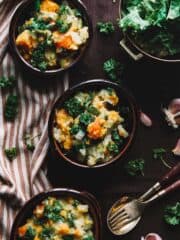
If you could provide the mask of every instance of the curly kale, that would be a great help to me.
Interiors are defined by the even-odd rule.
[[[23,239],[26,240],[34,240],[34,238],[36,235],[36,230],[30,226],[27,228],[27,230]]]
[[[15,118],[18,112],[18,102],[19,104],[18,97],[15,95],[9,95],[6,101],[5,107],[5,111],[4,113],[5,119],[9,121],[13,121]]]
[[[17,148],[13,147],[14,148],[5,149],[5,153],[7,158],[10,160],[12,160],[16,158],[17,156]]]
[[[118,130],[114,129],[112,132],[112,139],[117,145],[121,145],[123,142],[123,141],[118,132]]]
[[[56,21],[56,25],[59,31],[59,32],[64,33],[65,33],[70,29],[71,25],[72,24],[65,23],[63,20],[59,19]]]
[[[100,114],[99,110],[93,106],[92,105],[88,107],[87,110],[90,114],[96,115],[96,116]]]
[[[117,144],[115,143],[110,143],[107,148],[110,153],[117,154],[119,153],[119,148]]]
[[[70,132],[72,135],[76,135],[80,130],[82,130],[81,126],[77,124],[76,124],[72,125],[72,126],[70,130]]]
[[[142,158],[138,159],[137,159],[129,161],[125,166],[126,172],[131,176],[135,176],[141,174],[143,177],[144,175],[144,167],[145,163],[144,159],[140,159]]]
[[[52,240],[53,238],[54,232],[53,228],[49,227],[44,227],[42,231],[40,232],[39,237],[40,240]]]
[[[115,31],[115,28],[112,22],[98,22],[97,25],[97,29],[98,29],[100,33],[102,33],[106,35],[109,35]]]
[[[41,71],[45,71],[47,68],[47,63],[45,57],[45,45],[46,47],[45,43],[41,43],[43,44],[39,44],[37,48],[32,52],[31,61],[32,66],[36,67],[37,68]]]
[[[164,213],[164,218],[167,224],[174,226],[180,225],[180,202],[178,202],[174,205],[166,206],[165,211],[164,209],[165,215]]]
[[[56,222],[62,219],[62,218],[59,213],[60,213],[60,212],[62,209],[62,207],[59,201],[57,200],[51,205],[49,205],[45,206],[44,215],[48,220],[53,220],[51,221]]]
[[[93,123],[94,118],[95,117],[91,114],[87,112],[88,113],[82,113],[79,118],[80,123],[81,123],[86,126],[88,126],[92,121]]]
[[[71,98],[65,102],[64,107],[67,111],[72,117],[76,117],[83,112],[84,109],[81,103],[77,98],[73,97],[74,98]]]
[[[116,59],[111,58],[104,62],[103,69],[106,74],[110,79],[111,80],[116,82],[120,80],[120,78],[122,75],[123,69],[124,71],[124,67],[121,63],[120,65],[120,62],[115,60]]]

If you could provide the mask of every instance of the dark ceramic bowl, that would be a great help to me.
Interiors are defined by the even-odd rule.
[[[17,36],[18,32],[18,27],[22,25],[30,16],[31,11],[32,12],[34,4],[34,0],[26,0],[19,4],[13,16],[10,24],[9,35],[9,41],[10,49],[13,55],[17,61],[23,68],[24,71],[27,71],[36,75],[43,78],[54,77],[68,70],[78,63],[81,60],[85,53],[89,45],[93,35],[93,31],[92,24],[91,20],[88,14],[88,10],[87,9],[83,3],[77,0],[67,0],[70,4],[81,12],[84,23],[88,26],[89,30],[89,38],[84,46],[81,47],[79,52],[77,56],[74,60],[71,65],[65,68],[59,68],[51,70],[48,70],[43,72],[38,69],[34,67],[23,58],[20,53],[16,45],[15,40]]]
[[[95,240],[101,240],[101,211],[98,203],[94,196],[86,192],[80,192],[75,190],[69,189],[60,188],[58,189],[54,189],[49,191],[43,192],[35,196],[26,203],[22,208],[17,215],[13,224],[10,236],[10,240],[17,240],[17,235],[18,227],[22,226],[26,221],[28,218],[32,216],[33,210],[33,209],[45,199],[49,197],[54,197],[58,198],[67,197],[71,197],[76,199],[83,203],[88,205],[89,207],[89,212],[94,222],[94,226],[93,233],[94,231]]]
[[[110,82],[111,81],[96,79],[98,80],[90,80],[83,83],[77,85],[65,92],[57,101],[53,107],[49,120],[49,132],[50,146],[52,150],[53,151],[54,151],[59,158],[64,160],[75,166],[88,169],[88,168],[92,168],[91,169],[104,167],[121,159],[128,150],[132,143],[134,138],[137,127],[138,120],[138,116],[139,114],[137,106],[132,96],[124,89],[117,84]],[[58,109],[62,108],[65,101],[67,100],[79,91],[92,91],[96,90],[105,89],[109,87],[114,88],[119,97],[121,104],[121,106],[125,106],[129,108],[129,113],[127,121],[128,127],[129,136],[126,141],[122,147],[121,151],[116,156],[105,163],[98,164],[92,167],[88,166],[89,165],[82,164],[76,160],[74,156],[70,157],[63,153],[59,143],[54,139],[53,135],[54,119],[57,108]]]

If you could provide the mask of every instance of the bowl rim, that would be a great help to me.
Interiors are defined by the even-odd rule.
[[[132,45],[134,47],[140,52],[144,55],[152,59],[156,60],[160,62],[171,63],[176,63],[180,62],[180,59],[173,59],[163,58],[159,57],[147,52],[136,43],[129,35],[130,34],[124,33],[123,34],[128,40]],[[123,0],[119,0],[119,9],[120,21],[122,17],[122,6]]]
[[[133,96],[125,89],[117,84],[105,79],[95,79],[91,80],[88,80],[84,82],[82,82],[74,86],[63,93],[57,100],[52,108],[49,118],[48,125],[48,134],[50,142],[50,148],[53,147],[53,148],[63,160],[64,160],[77,167],[80,167],[86,169],[98,169],[110,165],[118,160],[127,152],[131,145],[134,139],[138,126],[139,113],[139,109],[135,100]],[[120,153],[107,162],[91,166],[81,164],[74,160],[74,161],[67,157],[61,150],[58,143],[57,142],[54,138],[53,135],[52,126],[53,128],[54,115],[55,111],[58,107],[63,102],[67,95],[68,96],[72,95],[80,88],[82,88],[87,85],[87,86],[92,85],[100,85],[103,89],[103,85],[108,85],[113,88],[113,87],[117,90],[118,88],[122,92],[123,92],[131,107],[133,120],[131,133],[127,143],[126,144],[120,152]]]
[[[17,228],[19,227],[21,216],[24,214],[26,217],[26,212],[28,212],[29,208],[33,207],[34,203],[36,205],[38,204],[50,196],[55,196],[53,197],[61,198],[60,195],[69,197],[69,195],[73,197],[77,196],[77,198],[84,200],[85,204],[86,204],[92,209],[91,213],[94,212],[91,215],[94,221],[94,228],[95,240],[101,240],[102,236],[102,222],[101,209],[99,204],[95,196],[90,193],[85,191],[81,191],[70,188],[52,188],[54,189],[46,190],[35,195],[27,201],[25,203],[18,212],[16,216],[15,217],[10,233],[10,240],[16,240],[15,237],[17,232]]]
[[[74,67],[82,58],[89,47],[93,37],[93,27],[91,18],[89,14],[86,6],[82,1],[76,0],[67,0],[67,2],[71,2],[76,8],[80,9],[83,15],[83,19],[85,19],[85,21],[88,27],[89,33],[89,37],[87,41],[82,47],[79,54],[78,55],[74,60],[71,65],[65,68],[60,68],[49,70],[44,71],[40,71],[38,68],[34,67],[27,61],[26,61],[20,53],[15,42],[15,32],[18,26],[18,20],[22,13],[27,11],[27,7],[35,1],[33,0],[26,0],[19,3],[14,12],[10,22],[9,33],[8,41],[9,41],[10,48],[13,53],[17,59],[21,64],[37,74],[50,76],[56,74],[64,72]]]

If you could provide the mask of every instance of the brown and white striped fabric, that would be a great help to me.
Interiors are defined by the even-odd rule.
[[[11,90],[0,89],[0,240],[5,240],[9,239],[9,234],[16,211],[13,206],[18,203],[22,204],[34,195],[46,189],[51,188],[45,174],[44,159],[46,155],[48,147],[48,140],[47,129],[48,117],[52,106],[56,100],[68,86],[68,80],[67,76],[63,79],[58,79],[53,82],[52,86],[47,88],[42,85],[45,88],[40,92],[34,88],[32,89],[22,77],[20,71],[16,69],[10,55],[6,54],[0,67],[0,76],[9,76],[14,75],[16,79],[16,86]],[[16,0],[4,0],[4,3],[0,3],[0,56],[2,56],[4,46],[6,45],[7,41],[8,28],[10,17],[14,8],[20,2]],[[4,109],[6,98],[10,93],[18,96],[19,102],[19,112],[14,122],[7,122],[4,118]],[[39,136],[34,139],[36,147],[33,153],[27,150],[24,143],[24,135],[28,133],[34,136]],[[7,159],[3,150],[17,146],[18,152],[17,158],[11,161]]]

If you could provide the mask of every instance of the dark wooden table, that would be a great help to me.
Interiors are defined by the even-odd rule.
[[[110,37],[104,37],[97,32],[96,27],[97,21],[103,21],[112,20],[115,24],[118,17],[118,2],[113,4],[111,0],[107,1],[101,0],[84,0],[93,21],[94,29],[94,35],[92,43],[83,62],[70,73],[71,86],[79,82],[91,79],[106,78],[102,69],[103,62],[109,58],[113,57],[121,62],[125,65],[125,71],[121,84],[127,88],[132,92],[141,108],[153,118],[153,127],[148,129],[140,125],[138,130],[136,139],[129,153],[124,157],[123,161],[125,161],[141,157],[145,159],[145,177],[129,177],[124,173],[123,164],[121,161],[115,165],[107,169],[95,172],[86,173],[63,165],[61,161],[56,159],[51,154],[49,157],[49,170],[48,175],[54,187],[70,187],[91,192],[96,196],[101,206],[103,219],[103,240],[113,240],[117,239],[132,240],[140,240],[140,237],[150,232],[158,232],[163,238],[163,240],[180,240],[180,229],[167,226],[163,219],[163,213],[165,205],[174,203],[180,199],[180,192],[173,193],[167,197],[155,203],[145,211],[143,218],[135,230],[122,238],[113,236],[108,230],[106,224],[106,215],[109,208],[117,199],[125,194],[135,196],[143,192],[159,179],[167,170],[160,161],[152,160],[152,149],[158,147],[162,147],[168,150],[168,162],[172,165],[176,164],[180,159],[174,157],[171,152],[180,134],[179,130],[175,131],[167,127],[162,119],[160,111],[161,104],[167,102],[174,97],[180,97],[180,64],[167,64],[154,62],[144,59],[137,63],[131,60],[119,47],[119,42],[122,36],[118,28]]]

